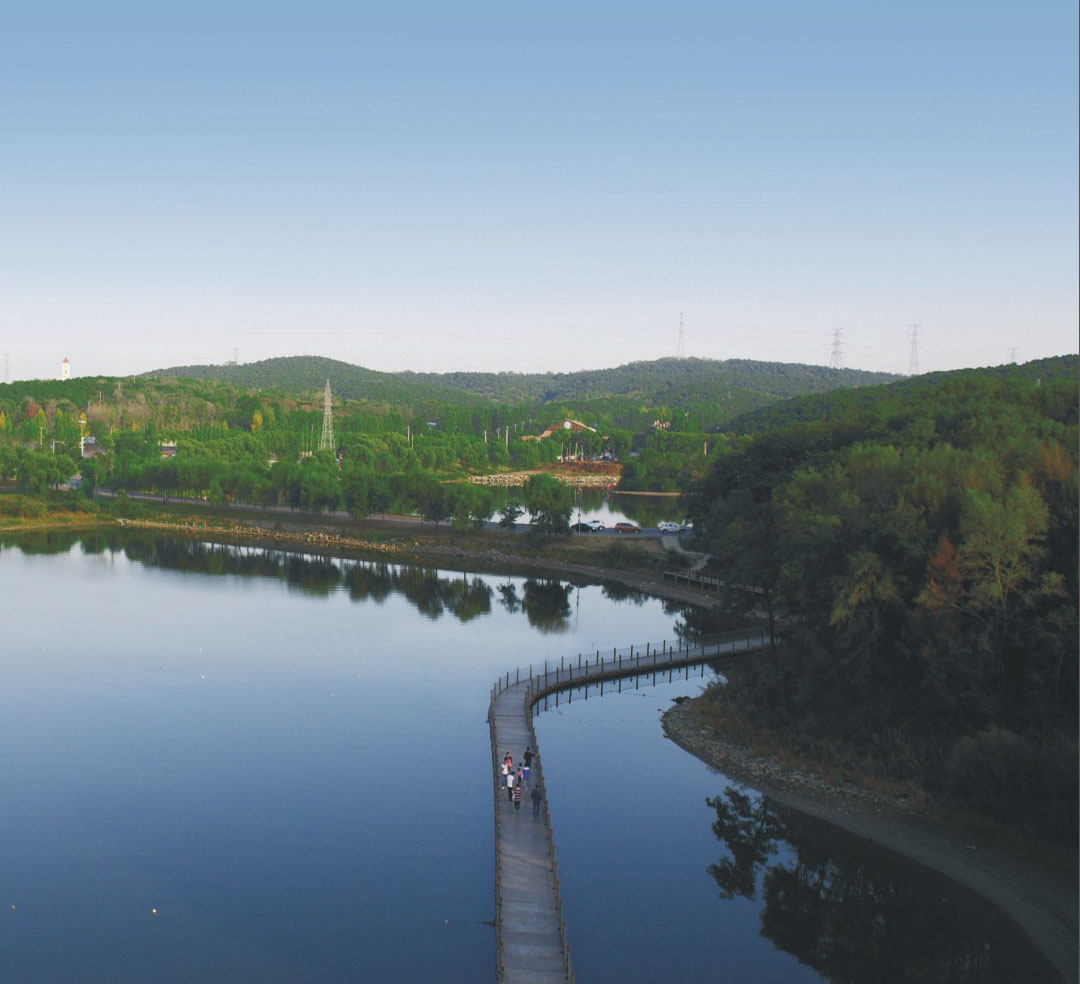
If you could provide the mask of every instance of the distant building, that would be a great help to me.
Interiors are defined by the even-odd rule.
[[[66,356],[61,363],[61,380],[68,380],[70,377],[70,361]]]
[[[92,458],[106,453],[105,448],[101,446],[93,435],[89,435],[81,439],[80,443],[81,451],[81,457],[86,458]]]
[[[160,441],[161,457],[164,458],[174,458],[177,454],[177,444],[173,441]]]
[[[588,431],[592,433],[597,433],[596,429],[576,420],[570,418],[566,418],[559,424],[549,428],[539,435],[524,435],[521,440],[542,440],[550,438],[556,431],[564,431],[575,432]]]

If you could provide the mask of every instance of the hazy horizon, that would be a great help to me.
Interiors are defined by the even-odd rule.
[[[440,372],[410,369],[378,369],[331,356],[308,353],[295,355],[272,355],[247,362],[240,359],[235,365],[240,368],[264,362],[294,358],[324,359],[357,368],[390,374],[409,372],[428,375],[451,375],[457,373],[536,375],[570,375],[578,373],[612,371],[628,365],[668,360],[677,361],[677,357],[661,356],[654,360],[638,359],[586,369],[549,370],[532,372],[528,370],[474,370],[464,367]],[[72,367],[71,379],[104,377],[111,378],[132,378],[180,368],[199,368],[211,366],[225,368],[231,365],[231,361],[214,363],[179,363],[156,366],[125,373],[109,372],[79,373]],[[754,362],[764,364],[802,366],[829,369],[833,367],[819,363],[792,362],[779,359],[746,359],[736,356],[720,359],[688,355],[682,359],[713,362]],[[59,372],[53,376],[13,377],[10,382],[28,382],[38,380],[57,380],[61,378]],[[870,373],[879,372],[905,379],[905,373],[891,373],[887,370],[859,369],[844,367],[853,371]],[[1007,359],[1001,362],[963,368],[979,369],[1008,364]],[[1052,358],[1079,354],[1074,352],[1064,352],[1038,358]],[[923,374],[947,370],[927,369]],[[1019,364],[1038,360],[1018,360]]]

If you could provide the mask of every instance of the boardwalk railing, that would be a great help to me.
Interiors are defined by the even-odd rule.
[[[733,655],[738,652],[766,648],[769,644],[768,634],[763,631],[750,634],[744,632],[732,633],[729,638],[693,644],[683,641],[637,644],[622,649],[600,650],[558,660],[545,660],[543,665],[533,664],[511,670],[497,680],[491,691],[492,703],[503,692],[524,682],[528,687],[523,696],[527,710],[541,697],[556,690],[574,686],[587,680],[610,679],[632,675],[636,672],[706,662],[710,659]]]
[[[664,577],[673,579],[677,582],[683,581],[688,584],[711,588],[719,591],[720,583],[718,578],[709,575],[705,575],[696,570],[688,568],[666,568],[663,573]]]
[[[522,845],[518,854],[513,833],[504,840],[503,823],[508,811],[502,798],[506,788],[501,773],[500,749],[512,747],[508,738],[511,731],[517,736],[516,747],[521,748],[523,737],[532,749],[538,749],[532,719],[535,704],[549,694],[595,682],[647,674],[655,676],[666,670],[704,663],[714,659],[769,646],[768,634],[740,632],[694,645],[684,641],[653,643],[584,654],[509,671],[492,686],[488,718],[491,732],[495,815],[496,980],[501,984],[520,980],[574,982],[562,904],[554,835],[539,757],[535,758],[533,787],[539,782],[546,839],[544,849],[535,841]],[[508,932],[507,911],[512,911],[508,923],[522,923],[521,908],[514,909],[517,899],[504,898],[504,852],[512,866],[531,862],[530,878],[537,879],[540,895],[550,900],[547,928],[534,937],[552,941],[546,951],[561,950],[561,958],[555,958],[546,972],[534,968],[522,971],[519,953],[506,953],[505,937]]]

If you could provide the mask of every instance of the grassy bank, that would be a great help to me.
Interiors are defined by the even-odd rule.
[[[45,495],[29,495],[4,489],[0,494],[0,531],[38,530],[52,528],[77,528],[110,523],[112,519],[108,511],[99,504],[74,493],[49,493]]]

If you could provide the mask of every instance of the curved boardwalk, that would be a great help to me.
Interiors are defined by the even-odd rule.
[[[616,650],[507,673],[492,689],[489,716],[491,733],[495,823],[496,975],[497,984],[550,984],[574,981],[562,910],[552,828],[540,761],[534,760],[530,787],[525,793],[519,810],[515,810],[501,781],[501,761],[508,751],[517,765],[525,748],[537,749],[531,711],[538,700],[558,691],[624,677],[654,676],[677,667],[690,666],[739,651],[765,647],[767,639],[757,634],[699,647],[653,646]],[[543,795],[541,815],[534,818],[529,792],[539,782]]]

